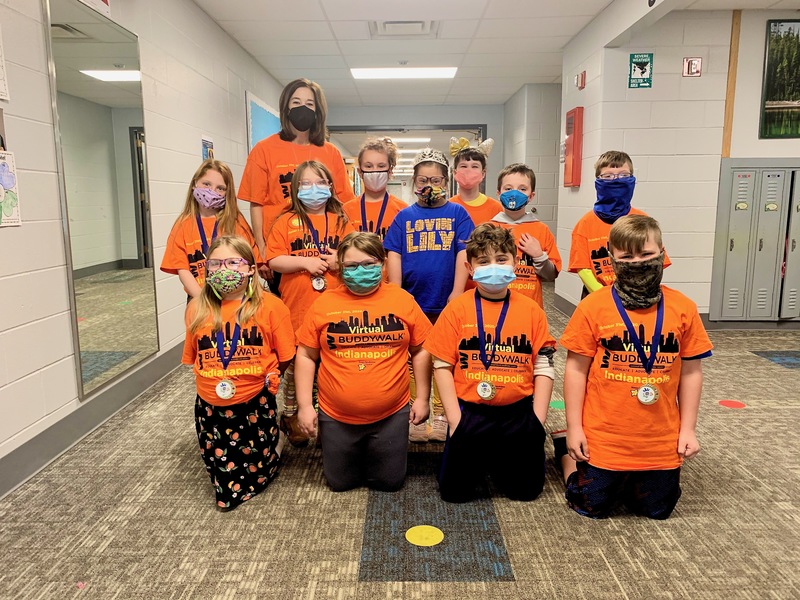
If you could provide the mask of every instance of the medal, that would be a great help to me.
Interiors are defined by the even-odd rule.
[[[494,384],[488,381],[481,381],[477,386],[476,390],[479,397],[484,400],[491,400],[496,394],[496,388]]]
[[[657,387],[653,385],[644,385],[639,387],[636,393],[638,400],[644,405],[650,405],[655,403],[659,399],[660,393]]]
[[[311,278],[312,288],[316,291],[321,292],[325,290],[327,286],[326,279],[322,276],[315,276]]]
[[[236,388],[232,381],[226,379],[219,382],[216,386],[216,393],[218,397],[222,399],[227,400],[231,399],[235,394]]]

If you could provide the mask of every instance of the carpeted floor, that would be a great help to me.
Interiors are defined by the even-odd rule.
[[[699,429],[703,450],[682,472],[683,497],[670,520],[655,522],[622,514],[601,522],[580,517],[565,506],[562,485],[551,463],[543,496],[529,504],[498,498],[457,513],[439,502],[431,469],[441,445],[424,444],[411,447],[411,476],[404,490],[392,496],[360,490],[336,494],[325,488],[318,449],[288,450],[282,473],[266,492],[229,514],[214,510],[212,490],[198,454],[193,422],[193,378],[185,367],[175,371],[25,485],[0,501],[0,598],[187,599],[433,598],[462,600],[474,598],[765,599],[800,598],[800,465],[797,425],[800,420],[800,372],[758,356],[754,352],[800,350],[800,332],[712,332],[716,356],[704,362],[705,382]],[[439,526],[446,541],[431,548],[410,547],[403,538],[405,526],[412,523]],[[566,324],[563,315],[550,310],[551,328],[557,336]],[[550,410],[548,430],[563,426],[563,410]],[[717,404],[722,399],[743,401],[747,408],[735,410]],[[483,568],[487,556],[495,556],[497,568]],[[556,363],[562,376],[564,355]],[[561,399],[560,380],[553,397]]]

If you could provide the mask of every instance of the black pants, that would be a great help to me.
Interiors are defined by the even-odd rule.
[[[449,502],[464,502],[487,495],[486,476],[490,475],[497,488],[510,499],[528,501],[535,499],[543,489],[545,470],[544,446],[545,432],[542,424],[533,412],[532,397],[527,397],[511,405],[503,406],[491,406],[460,401],[461,409],[461,419],[452,436],[448,434],[439,475],[439,488],[442,499]]]

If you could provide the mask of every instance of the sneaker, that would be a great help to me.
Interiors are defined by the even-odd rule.
[[[426,420],[419,424],[420,425],[409,424],[409,442],[416,442],[420,443],[429,441],[430,433],[429,427]]]
[[[433,418],[431,431],[429,437],[429,441],[436,442],[445,442],[447,438],[448,422],[445,416],[441,415]]]
[[[297,412],[290,414],[283,413],[280,419],[279,426],[280,430],[284,432],[292,446],[297,447],[305,447],[309,441],[309,437],[300,430]]]
[[[566,438],[567,430],[559,430],[551,432],[554,449],[554,459],[557,470],[563,474],[562,457],[568,454]]]

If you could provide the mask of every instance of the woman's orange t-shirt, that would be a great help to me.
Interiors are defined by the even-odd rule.
[[[298,343],[320,351],[318,383],[320,409],[338,421],[351,424],[363,424],[374,423],[395,413],[409,403],[409,373],[408,369],[409,347],[421,345],[430,332],[430,322],[409,293],[394,284],[382,283],[374,293],[364,296],[353,295],[344,285],[325,292],[313,302],[297,335]]]
[[[177,275],[179,270],[189,270],[202,288],[204,284],[206,255],[203,253],[200,235],[195,217],[188,217],[175,223],[169,235],[161,267],[162,271]],[[245,239],[253,250],[257,263],[262,262],[255,244],[251,229],[242,215],[238,216],[235,235]],[[212,235],[216,221],[216,217],[202,217],[201,219],[208,243],[212,243]],[[218,231],[217,236],[223,235]]]
[[[554,264],[557,271],[561,271],[562,261],[555,238],[547,225],[540,221],[520,223],[515,225],[499,222],[494,224],[510,230],[518,243],[523,234],[527,233],[538,240],[547,256]],[[510,284],[509,288],[531,298],[537,302],[540,307],[544,308],[541,282],[536,274],[532,258],[517,247],[517,264],[515,268],[516,280]]]
[[[703,355],[713,349],[694,302],[678,291],[662,286],[664,301],[664,317],[657,356],[650,375],[646,373],[612,297],[610,286],[590,294],[579,303],[559,342],[563,347],[578,354],[593,358],[588,377],[583,408],[583,426],[590,452],[590,465],[609,470],[663,470],[678,468],[683,462],[677,452],[680,418],[677,400],[682,360]],[[627,311],[637,336],[643,340],[645,354],[649,356],[655,327],[657,304],[645,309]],[[637,390],[644,384],[656,385],[660,397],[651,405],[642,404],[637,397]]]
[[[278,256],[318,257],[320,253],[309,230],[301,218],[293,212],[282,214],[274,224],[267,239],[266,256],[267,262]],[[280,280],[279,289],[281,297],[291,312],[292,325],[296,331],[301,325],[307,309],[321,294],[312,287],[312,278],[307,270],[290,273],[282,273]],[[354,230],[351,224],[345,220],[342,229],[337,231],[337,215],[330,213],[316,215],[309,215],[310,221],[317,233],[320,244],[326,243],[330,251],[335,251],[342,239]],[[327,288],[338,287],[341,283],[336,274],[325,273]]]
[[[365,202],[365,209],[367,220],[367,227],[363,230],[361,207],[361,198],[357,198],[344,204],[343,209],[348,217],[352,225],[356,231],[367,231],[378,234],[382,240],[385,238],[386,232],[396,216],[400,211],[408,206],[405,202],[390,194],[387,202],[386,209],[380,224],[380,229],[376,231],[376,227],[378,223],[382,202]]]
[[[462,401],[500,406],[511,404],[533,394],[533,372],[535,359],[542,347],[555,346],[555,340],[550,336],[546,315],[535,301],[515,291],[510,291],[509,306],[501,332],[502,338],[496,346],[494,359],[488,370],[481,361],[475,300],[478,290],[466,292],[448,304],[440,315],[424,345],[430,354],[454,366],[454,379],[457,396]],[[503,304],[502,300],[481,299],[487,344],[492,342]],[[484,381],[492,383],[496,389],[495,397],[486,401],[478,395],[477,386]],[[491,357],[491,348],[487,348],[487,358]]]
[[[491,221],[498,213],[503,212],[502,204],[496,199],[483,195],[486,201],[479,205],[471,205],[466,202],[458,194],[450,198],[450,201],[460,205],[467,211],[475,226]]]
[[[240,340],[227,369],[223,368],[217,348],[216,333],[212,331],[211,318],[194,334],[189,331],[188,326],[193,320],[197,309],[197,300],[191,302],[186,313],[187,331],[181,363],[193,365],[198,395],[211,405],[226,406],[247,402],[261,392],[269,374],[275,383],[279,374],[279,363],[290,361],[295,355],[295,335],[290,323],[289,311],[280,299],[267,292],[259,290],[261,294],[261,303],[254,319],[241,327]],[[221,307],[225,345],[228,352],[241,302],[237,300],[223,300]],[[225,379],[232,381],[236,388],[234,397],[229,399],[219,398],[216,393],[216,384]]]

